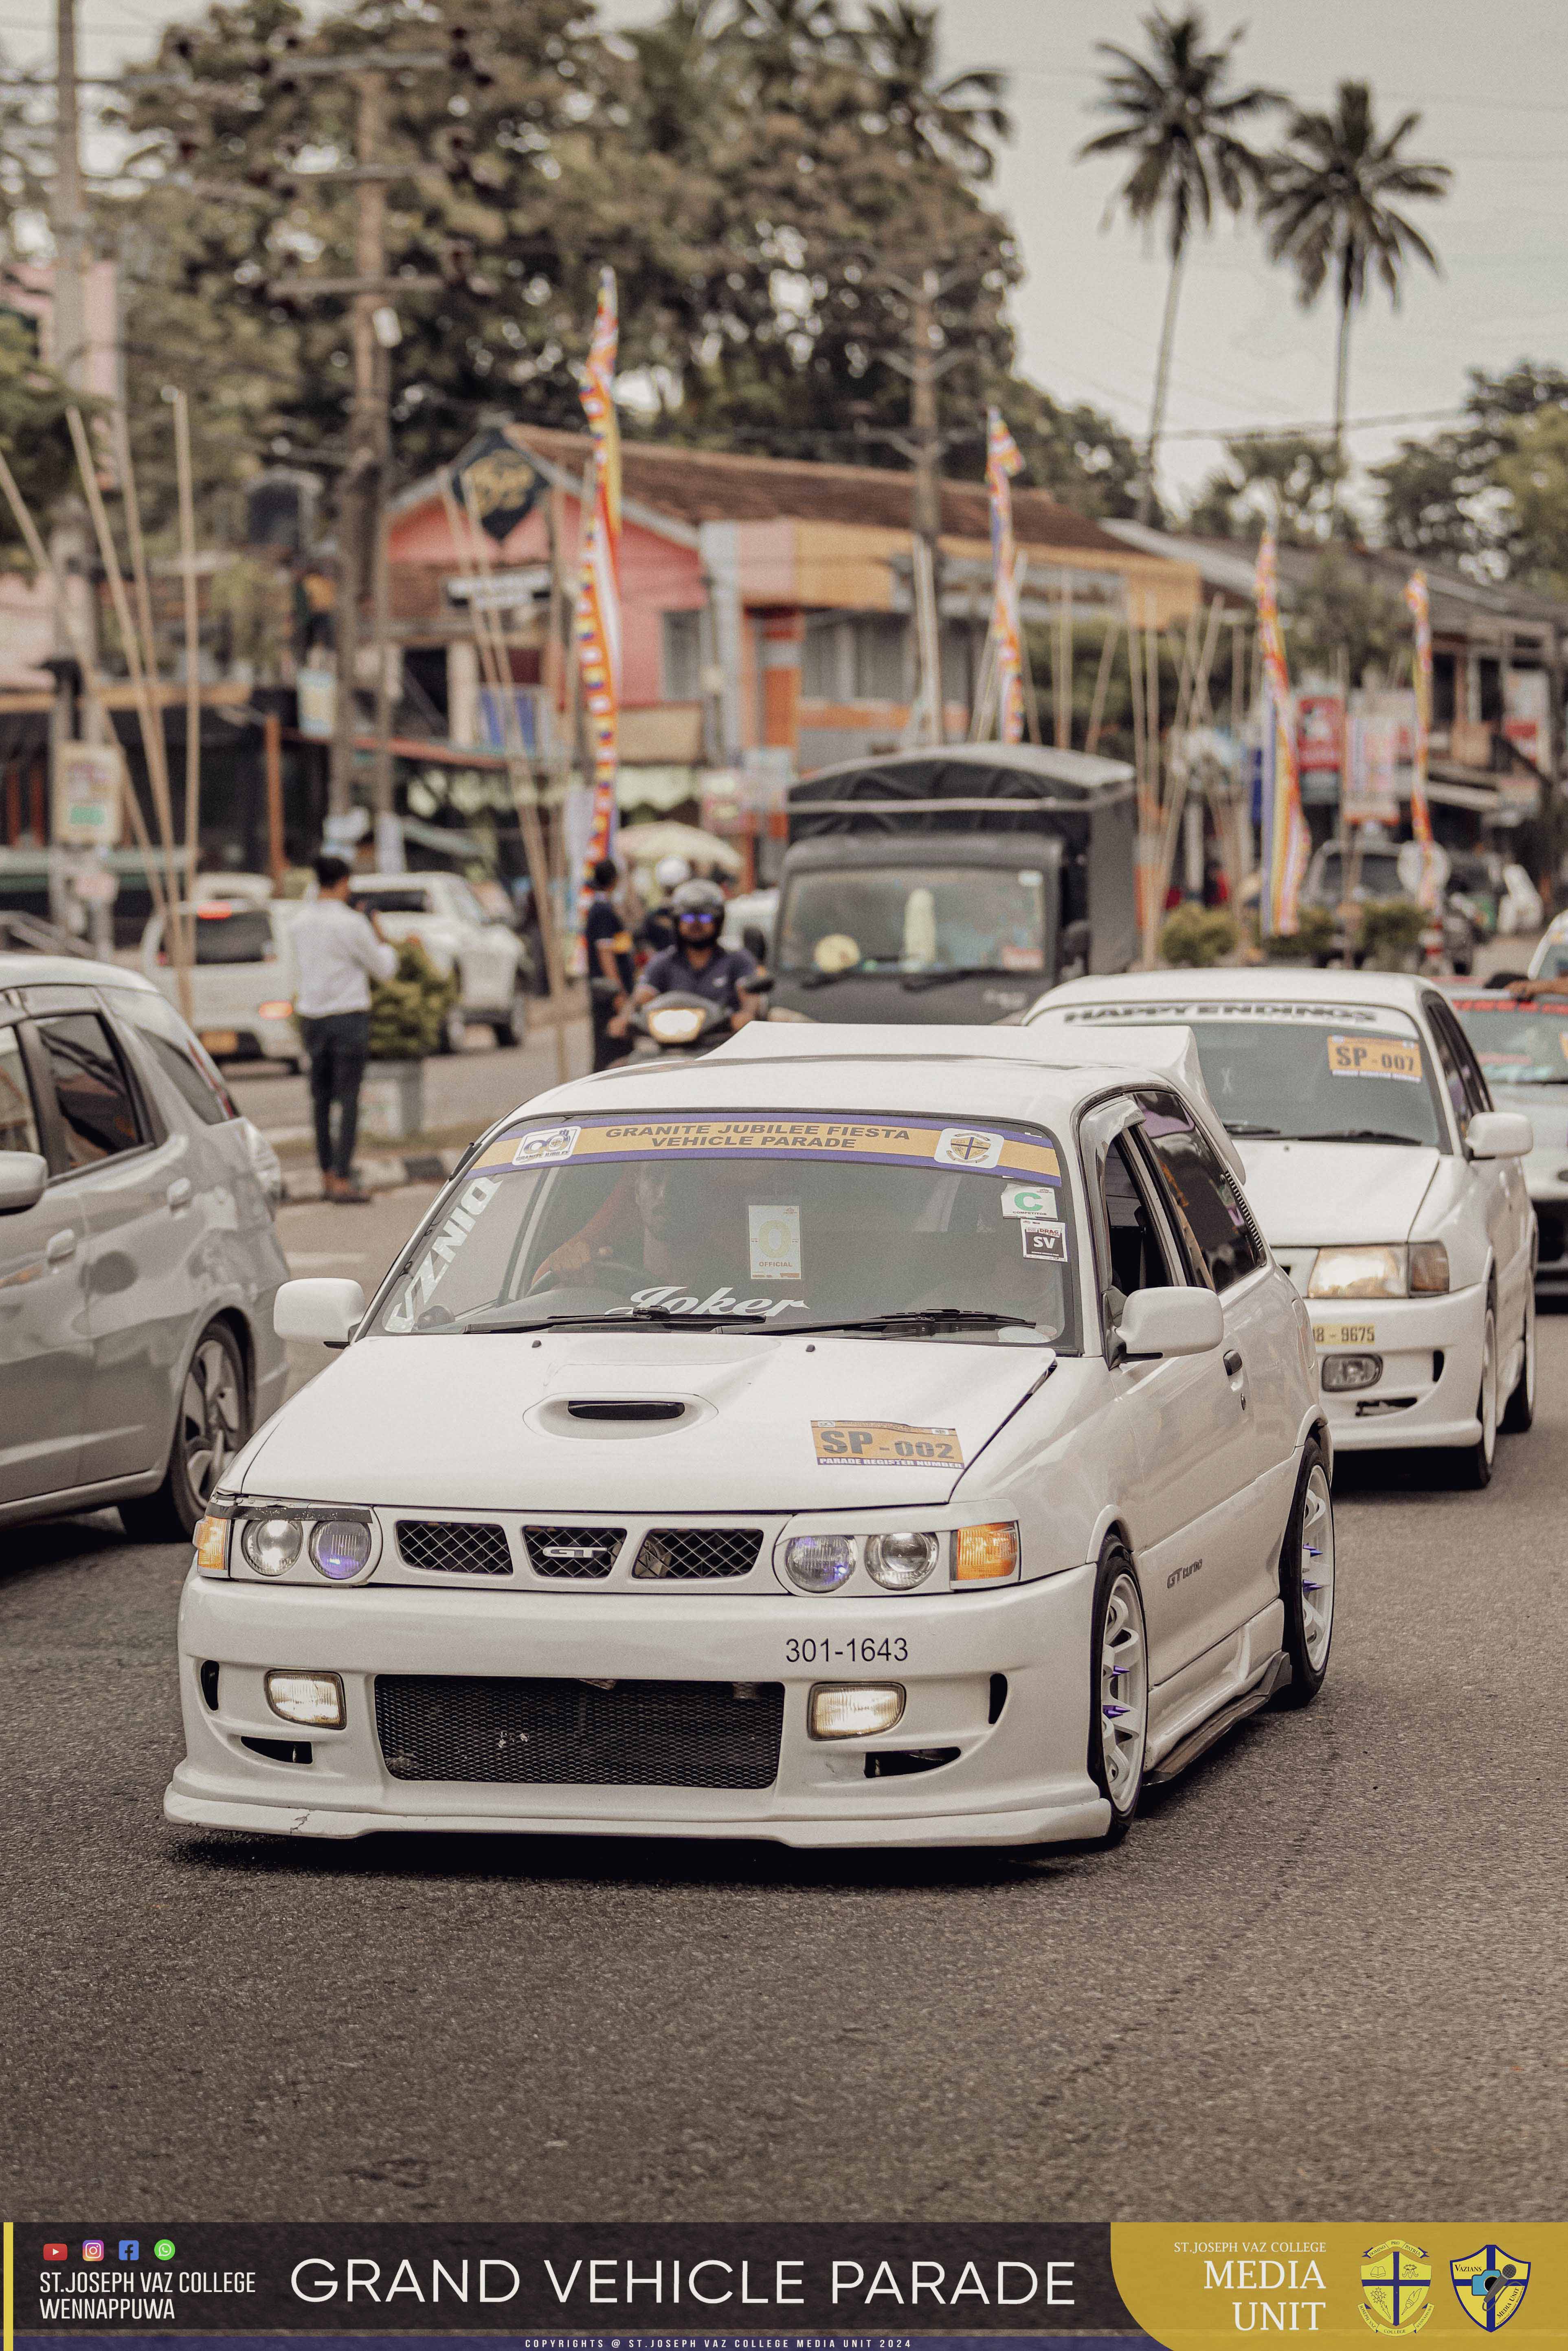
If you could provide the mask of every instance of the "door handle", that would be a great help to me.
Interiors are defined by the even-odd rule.
[[[1229,1377],[1234,1378],[1244,1373],[1244,1364],[1242,1355],[1233,1348],[1226,1352],[1223,1358],[1225,1371]]]
[[[73,1255],[78,1245],[75,1230],[68,1228],[57,1231],[50,1238],[45,1251],[46,1261],[52,1264],[62,1262]]]
[[[189,1178],[181,1176],[170,1183],[166,1192],[166,1203],[172,1211],[177,1211],[188,1204],[192,1196],[192,1184]]]

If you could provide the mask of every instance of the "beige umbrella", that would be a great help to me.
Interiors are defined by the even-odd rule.
[[[639,867],[652,867],[669,855],[684,857],[694,867],[716,868],[733,876],[740,873],[744,863],[741,855],[727,841],[698,828],[675,821],[657,821],[620,828],[615,837],[615,848],[626,860]]]

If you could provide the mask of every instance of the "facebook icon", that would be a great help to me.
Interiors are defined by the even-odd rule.
[[[139,2240],[127,2239],[119,2241],[118,2257],[120,2262],[136,2262],[139,2258]]]

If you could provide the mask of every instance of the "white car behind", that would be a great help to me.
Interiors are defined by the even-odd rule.
[[[529,989],[527,949],[507,922],[488,917],[463,877],[444,872],[396,873],[355,874],[351,887],[351,903],[376,914],[384,935],[394,943],[415,937],[440,970],[457,970],[462,992],[445,1043],[448,1050],[461,1046],[463,1027],[469,1021],[491,1027],[497,1045],[521,1045],[528,1033]]]
[[[1072,982],[1047,993],[1027,1015],[1026,1034],[1042,1030],[1082,1052],[1093,1036],[1149,1022],[1191,1028],[1209,1095],[1245,1160],[1248,1196],[1270,1241],[1311,1307],[1322,1387],[1336,1451],[1410,1447],[1448,1451],[1463,1481],[1483,1487],[1490,1479],[1498,1429],[1528,1429],[1535,1410],[1535,1217],[1520,1162],[1534,1143],[1529,1121],[1494,1107],[1485,1076],[1457,1019],[1436,987],[1406,975],[1261,969],[1139,974]]]

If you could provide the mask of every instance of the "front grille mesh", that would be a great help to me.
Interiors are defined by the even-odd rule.
[[[374,1684],[378,1737],[389,1772],[398,1781],[760,1790],[777,1778],[784,1702],[783,1685],[620,1680],[606,1687],[568,1679],[380,1676]]]
[[[500,1524],[399,1520],[395,1527],[399,1551],[405,1564],[423,1571],[494,1576],[510,1576],[514,1571],[505,1530]]]
[[[643,1537],[632,1572],[633,1578],[677,1581],[735,1578],[751,1573],[762,1543],[762,1531],[756,1528],[654,1528]]]
[[[609,1575],[626,1536],[624,1527],[527,1525],[522,1531],[529,1562],[536,1574],[555,1578],[602,1578]]]

